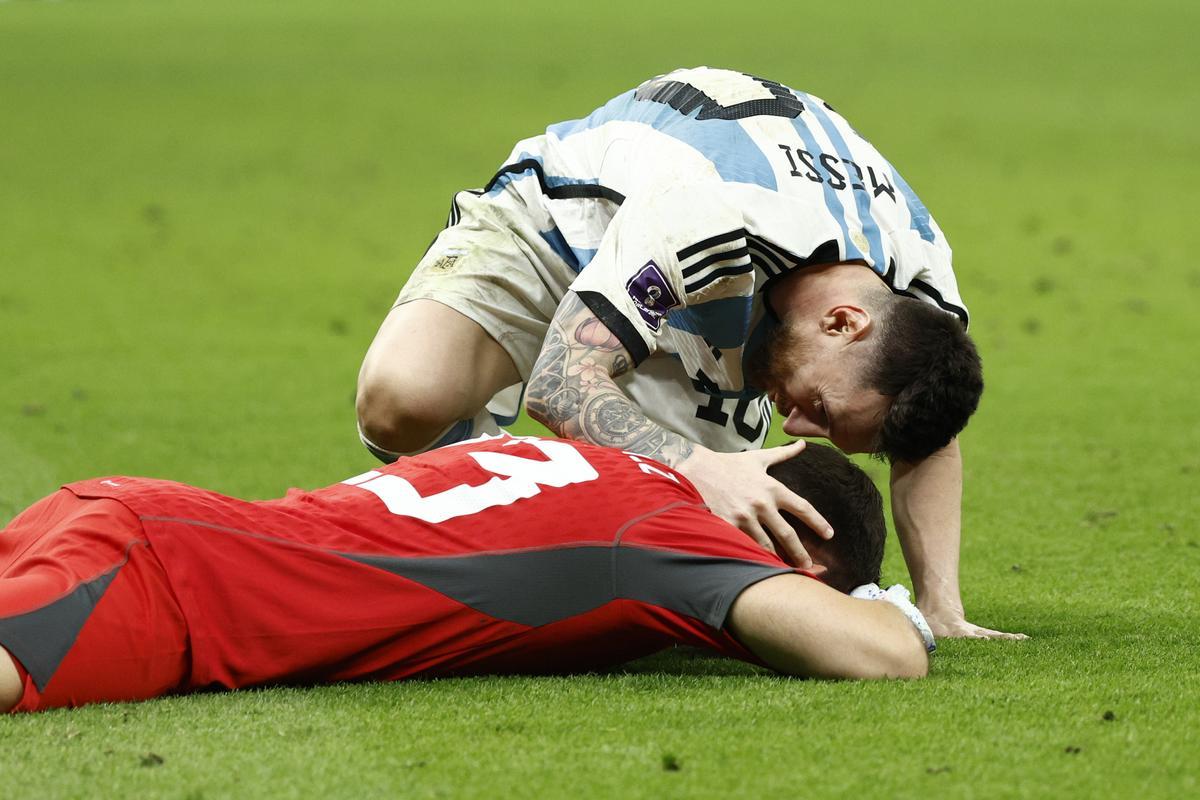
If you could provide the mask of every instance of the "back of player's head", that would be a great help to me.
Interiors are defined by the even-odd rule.
[[[833,527],[835,534],[832,539],[824,540],[812,533],[803,522],[784,511],[784,517],[800,535],[802,543],[815,562],[824,565],[828,571],[821,578],[833,588],[846,592],[864,583],[879,583],[886,529],[881,495],[869,477],[835,448],[811,443],[798,455],[768,468],[769,474],[808,501]]]
[[[946,445],[962,430],[977,407],[983,388],[982,368],[977,350],[958,318],[920,300],[891,294],[889,290],[880,289],[889,296],[884,304],[878,341],[866,370],[864,385],[894,399],[882,425],[875,451],[891,461],[919,461]]]

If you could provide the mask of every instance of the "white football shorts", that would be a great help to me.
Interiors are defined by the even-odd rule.
[[[489,196],[465,191],[456,194],[449,226],[438,235],[413,272],[396,301],[397,306],[416,299],[430,299],[446,305],[478,323],[508,353],[524,381],[528,379],[547,332],[549,321],[578,273],[557,254],[539,228],[539,220],[548,231],[554,226],[544,209],[527,204],[517,191],[504,191]],[[731,425],[717,425],[696,414],[698,409],[711,408],[714,398],[696,389],[676,358],[655,354],[617,381],[652,421],[717,451],[738,451],[762,447],[769,425],[761,425],[761,434],[751,441]],[[524,384],[506,389],[495,396],[486,408],[500,425],[511,424],[519,413]],[[770,410],[764,399],[755,401],[750,416],[770,418]],[[725,400],[726,413],[743,412],[737,401]]]

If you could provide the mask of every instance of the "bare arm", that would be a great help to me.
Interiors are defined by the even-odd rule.
[[[1000,638],[1026,638],[1021,634],[1011,634],[980,627],[966,621],[959,585],[959,561],[961,530],[962,458],[957,439],[919,463],[896,462],[892,468],[891,479],[893,519],[920,606],[936,636]]]
[[[618,339],[594,315],[575,293],[569,292],[552,319],[542,350],[533,368],[526,394],[526,405],[530,415],[560,436],[637,452],[674,467],[692,455],[696,447],[692,442],[650,421],[616,384],[614,378],[627,372],[632,365],[628,352]]]
[[[734,636],[769,666],[783,673],[813,677],[862,679],[923,677],[928,672],[928,657],[921,636],[903,613],[889,603],[848,597],[812,579],[793,574],[773,577],[748,587],[734,602],[727,623]]]
[[[573,292],[568,292],[552,319],[543,346],[531,374],[525,400],[529,414],[558,435],[643,454],[678,469],[692,481],[714,513],[743,530],[767,550],[778,550],[782,558],[804,568],[812,564],[796,533],[781,516],[780,509],[789,511],[819,534],[829,536],[834,532],[812,505],[766,474],[766,466],[797,454],[804,443],[762,451],[739,453],[717,453],[694,443],[648,419],[613,380],[633,367],[627,349]]]

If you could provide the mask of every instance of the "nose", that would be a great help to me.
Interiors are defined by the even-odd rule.
[[[821,437],[828,438],[828,432],[826,427],[808,418],[799,407],[792,409],[782,426],[784,433],[790,436],[803,437]]]

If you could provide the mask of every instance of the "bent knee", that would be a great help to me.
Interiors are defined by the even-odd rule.
[[[356,399],[356,410],[359,427],[363,435],[375,445],[397,453],[411,452],[425,447],[442,434],[447,427],[462,419],[472,417],[480,409],[468,408],[466,402],[432,381],[389,379],[385,377],[364,375],[359,384]]]

